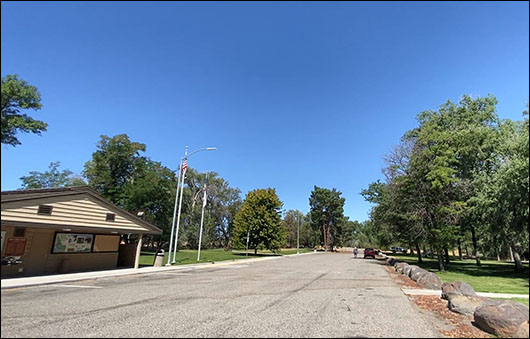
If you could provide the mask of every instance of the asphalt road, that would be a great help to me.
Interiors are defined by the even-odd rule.
[[[353,259],[350,254],[318,253],[307,255],[282,257],[278,259],[205,268],[174,271],[7,290],[1,291],[1,337],[397,337],[441,337],[429,321],[420,314],[389,276],[381,262],[371,259]]]

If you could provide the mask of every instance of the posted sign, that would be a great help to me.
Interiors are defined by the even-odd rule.
[[[23,256],[25,253],[27,241],[27,238],[23,237],[16,237],[11,238],[8,238],[7,241],[5,253],[6,256]]]

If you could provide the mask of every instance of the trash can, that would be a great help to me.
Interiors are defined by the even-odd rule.
[[[164,251],[165,250],[161,249],[157,251],[155,255],[155,260],[153,266],[156,267],[160,267],[163,265],[164,255]]]

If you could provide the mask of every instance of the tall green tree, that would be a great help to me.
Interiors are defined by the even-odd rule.
[[[301,227],[304,222],[305,216],[301,211],[295,210],[288,210],[285,214],[282,223],[287,232],[286,243],[287,243],[287,247],[292,248],[297,246],[297,241],[299,237],[298,235],[299,231],[302,232]],[[300,237],[303,235],[300,233]]]
[[[202,197],[201,190],[207,184],[207,204],[205,208],[202,248],[212,248],[223,247],[228,250],[231,246],[231,240],[233,227],[235,216],[242,204],[240,196],[240,191],[238,188],[230,187],[229,183],[221,177],[215,172],[199,173],[193,169],[189,168],[186,174],[183,209],[181,222],[183,226],[181,240],[181,246],[185,243],[191,248],[197,248],[198,243],[201,212]]]
[[[20,145],[21,143],[15,134],[20,132],[27,133],[32,133],[40,135],[47,127],[46,123],[32,118],[24,112],[29,109],[38,110],[42,107],[40,94],[37,88],[29,84],[16,75],[7,75],[1,78],[1,143],[13,146]]]
[[[67,169],[59,172],[60,163],[59,161],[50,163],[48,171],[41,172],[35,171],[31,171],[28,176],[24,176],[19,179],[22,181],[22,188],[26,189],[43,188],[51,188],[71,186],[81,186],[86,185],[85,181],[80,176],[76,175],[71,171]]]
[[[97,146],[97,150],[92,155],[92,159],[85,164],[84,176],[88,179],[88,184],[105,198],[117,205],[135,214],[140,211],[144,212],[144,217],[163,230],[162,241],[167,242],[169,238],[172,214],[177,182],[175,174],[171,170],[157,162],[151,160],[141,154],[147,148],[144,144],[131,141],[125,133],[114,137],[102,136]]]
[[[345,221],[344,212],[344,208],[345,198],[341,197],[342,193],[333,188],[332,190],[315,186],[309,199],[310,209],[310,218],[313,225],[321,230],[322,242],[326,251],[328,250],[333,251],[333,247],[342,245],[342,227]]]
[[[144,218],[163,230],[162,241],[165,242],[169,240],[171,220],[173,210],[177,179],[174,172],[160,163],[143,157],[137,164],[135,170],[132,174],[133,180],[123,185],[123,190],[117,202],[120,206],[134,214],[138,212],[144,212]]]
[[[235,217],[233,235],[233,243],[235,248],[245,248],[247,241],[247,234],[249,241],[249,248],[253,248],[256,255],[257,249],[262,247],[274,251],[279,250],[285,243],[286,232],[282,225],[282,221],[280,211],[283,204],[277,196],[275,189],[268,188],[266,189],[259,189],[249,192],[246,197],[241,208]]]
[[[88,179],[89,185],[109,200],[119,205],[124,205],[121,199],[127,199],[124,193],[126,185],[133,183],[135,179],[145,166],[146,158],[139,153],[145,152],[146,148],[145,144],[130,141],[129,137],[125,134],[120,134],[113,137],[102,135],[97,145],[97,149],[92,155],[92,159],[86,163],[83,175]]]
[[[481,173],[491,174],[494,167],[494,155],[499,139],[499,121],[496,111],[497,100],[492,96],[474,99],[464,94],[458,105],[448,101],[440,107],[438,111],[424,111],[418,115],[419,127],[407,133],[407,136],[414,138],[416,143],[422,147],[422,152],[415,154],[414,165],[426,169],[426,178],[431,184],[431,194],[434,222],[433,232],[441,232],[435,239],[444,238],[446,243],[439,245],[446,248],[467,230],[471,231],[473,246],[473,254],[480,266],[480,257],[477,251],[478,245],[476,229],[479,225],[469,206],[471,200],[476,194],[473,182]],[[455,229],[459,231],[454,234]]]
[[[528,218],[529,214],[529,148],[528,111],[524,111],[524,118],[523,122],[513,122],[507,119],[501,126],[501,141],[496,158],[496,168],[493,174],[483,174],[476,182],[478,193],[472,202],[476,215],[480,217],[479,221],[483,227],[484,236],[490,240],[489,244],[500,252],[503,245],[507,246],[513,254],[516,270],[523,270],[520,254],[529,250]]]

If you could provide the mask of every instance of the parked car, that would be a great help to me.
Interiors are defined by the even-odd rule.
[[[390,250],[394,253],[399,252],[403,253],[407,253],[407,249],[402,247],[391,247]]]
[[[371,257],[375,259],[375,257],[377,253],[377,251],[372,248],[365,248],[364,251],[364,258]]]

